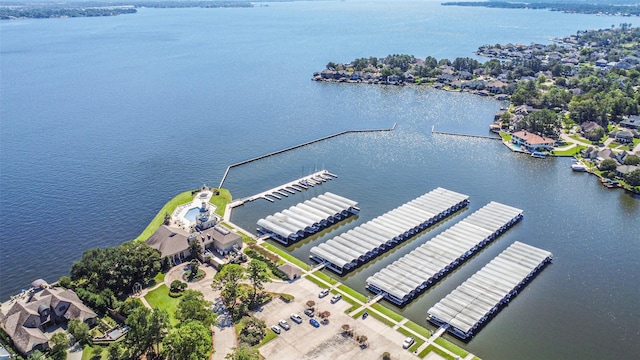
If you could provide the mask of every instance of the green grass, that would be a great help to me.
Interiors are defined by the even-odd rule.
[[[338,289],[355,299],[360,301],[364,303],[368,301],[367,297],[359,293],[354,290],[343,284],[338,286]]]
[[[500,132],[499,134],[503,141],[508,142],[510,142],[512,137],[512,135],[508,133],[504,132]]]
[[[428,338],[433,334],[429,330],[412,321],[409,321],[404,324],[404,326],[423,336],[427,338]]]
[[[179,205],[187,203],[193,200],[193,196],[191,190],[183,192],[177,195],[163,206],[160,210],[144,230],[134,241],[144,241],[148,239],[164,222],[165,214],[171,215],[173,212]]]
[[[468,354],[468,352],[443,338],[438,338],[433,342],[443,347],[462,358],[466,357]]]
[[[587,146],[581,145],[577,145],[575,146],[565,150],[554,150],[553,149],[552,154],[556,156],[573,156],[579,153],[584,149],[588,147]]]
[[[345,314],[349,314],[357,309],[363,305],[357,304],[351,304],[353,305],[346,310],[345,309]],[[360,312],[360,315],[362,315],[362,312],[365,310],[363,309],[364,310]],[[354,316],[355,319],[358,316]]]
[[[399,322],[404,319],[404,317],[387,308],[380,304],[377,303],[370,306],[374,309],[378,311],[397,322]]]
[[[165,273],[159,272],[154,278],[156,284],[164,282],[164,279],[166,275]]]
[[[271,251],[275,253],[281,257],[294,264],[304,270],[310,270],[311,266],[296,258],[285,251],[282,250],[278,248],[267,243],[263,243],[262,246]]]
[[[107,352],[101,353],[104,347],[97,345],[93,345],[95,346],[84,346],[83,349],[82,356],[82,360],[91,360],[95,358],[98,359],[98,354],[102,355],[101,356],[100,359],[108,359]]]
[[[180,298],[173,298],[169,296],[169,288],[164,284],[156,289],[150,292],[144,297],[149,304],[153,308],[157,308],[166,310],[169,314],[171,324],[174,326],[178,324],[178,320],[174,316],[177,306],[179,302]]]
[[[568,136],[571,137],[571,138],[585,144],[591,145],[593,143],[589,140],[585,139],[581,137],[577,134],[573,134]]]
[[[225,209],[227,204],[232,201],[232,197],[228,189],[219,188],[221,189],[211,189],[216,190],[220,193],[211,197],[209,201],[212,204],[216,206],[215,213],[220,216],[224,216]]]
[[[396,326],[395,325],[396,323],[391,320],[389,320],[385,317],[381,316],[379,313],[375,312],[371,311],[373,312],[369,312],[369,315],[373,317],[390,327]]]
[[[356,319],[360,318],[366,309],[363,309],[361,310],[352,316],[352,318]],[[349,312],[354,310],[358,307],[355,308],[351,307],[354,309],[349,309],[350,311],[346,311],[344,312],[348,314]]]
[[[412,353],[422,346],[424,343],[424,341],[420,339],[415,339],[415,343],[407,350],[411,352],[413,352]]]
[[[454,357],[450,355],[444,351],[438,348],[433,345],[429,345],[428,347],[424,349],[421,353],[418,354],[418,357],[423,358],[430,352],[434,352],[439,355],[448,360],[454,360]]]
[[[310,281],[314,283],[320,287],[324,289],[329,287],[326,285],[320,280],[315,277],[311,274],[305,277],[305,278]]]
[[[266,344],[277,337],[277,335],[274,331],[269,328],[268,327],[266,333],[265,337],[262,340],[256,347],[260,347]]]
[[[330,284],[333,285],[337,284],[337,281],[324,273],[320,271],[316,271],[312,273],[312,274]]]

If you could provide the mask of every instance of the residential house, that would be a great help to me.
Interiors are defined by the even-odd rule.
[[[96,323],[97,314],[83,304],[75,292],[69,289],[57,288],[51,288],[40,280],[40,286],[36,286],[20,297],[12,300],[12,304],[6,313],[0,313],[0,324],[11,339],[16,349],[21,353],[26,356],[35,350],[44,351],[49,348],[49,340],[53,333],[62,325],[73,319],[78,319],[92,326]]]
[[[615,172],[618,177],[623,177],[627,174],[636,170],[640,169],[640,166],[634,165],[621,165],[616,167]]]
[[[588,139],[593,140],[599,140],[604,131],[604,129],[597,123],[592,121],[588,121],[581,124],[581,132],[582,136]]]
[[[617,131],[614,138],[616,142],[621,143],[631,143],[633,142],[634,134],[632,130],[620,130],[622,131]]]
[[[640,116],[636,115],[630,115],[627,119],[620,122],[620,126],[621,126],[632,129],[640,129]]]
[[[512,134],[512,143],[517,144],[524,147],[527,151],[532,152],[539,150],[550,150],[554,147],[556,142],[554,139],[543,137],[525,130],[521,130]]]
[[[190,241],[196,239],[201,242],[202,249],[216,251],[219,253],[224,254],[231,252],[234,248],[239,249],[242,247],[242,237],[236,233],[219,225],[213,227],[204,231],[189,234],[181,229],[162,225],[156,232],[149,237],[146,244],[160,252],[162,258],[167,257],[171,259],[173,263],[180,263],[191,256],[189,245]]]

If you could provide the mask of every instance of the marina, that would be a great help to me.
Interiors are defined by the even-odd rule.
[[[339,274],[346,273],[371,260],[421,232],[452,214],[468,205],[468,196],[439,187],[423,195],[360,226],[348,231],[312,248],[310,252],[310,258],[315,261],[324,265],[329,269]]]
[[[390,301],[397,305],[403,306],[437,282],[482,248],[516,223],[522,218],[523,214],[522,210],[496,202],[491,202],[411,252],[382,269],[366,280],[367,288],[374,293],[380,294]]]
[[[268,216],[257,221],[258,226],[257,231],[260,236],[265,235],[285,245],[290,245],[308,236],[315,234],[323,229],[359,212],[358,203],[354,201],[330,192],[325,193],[284,210]]]
[[[517,295],[519,291],[531,281],[545,265],[552,261],[553,257],[552,253],[521,242],[516,241],[476,273],[428,310],[428,320],[438,326],[444,326],[452,334],[464,340],[469,339]]]

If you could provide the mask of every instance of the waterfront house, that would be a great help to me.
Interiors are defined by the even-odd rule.
[[[634,165],[621,165],[616,167],[615,172],[617,176],[622,178],[623,177],[627,174],[636,170],[640,169],[640,166]]]
[[[581,151],[582,156],[586,159],[590,159],[592,160],[597,158],[598,149],[594,147],[589,147]]]
[[[525,148],[527,151],[532,152],[539,150],[551,150],[555,145],[556,141],[553,139],[547,137],[543,137],[525,130],[521,130],[512,134],[512,142]]]
[[[78,319],[92,326],[96,323],[97,314],[83,304],[75,292],[69,289],[57,288],[50,288],[42,280],[38,286],[12,299],[9,308],[6,312],[0,313],[0,323],[5,332],[9,335],[16,349],[25,356],[36,350],[45,351],[49,348],[49,340],[54,333],[72,319]]]
[[[180,263],[191,257],[189,246],[190,241],[196,239],[200,242],[203,249],[215,251],[221,254],[225,254],[231,252],[234,248],[239,249],[242,247],[242,237],[238,234],[218,225],[200,232],[190,234],[181,229],[162,225],[145,243],[160,252],[162,258],[167,257],[171,259],[173,263]]]
[[[609,160],[607,159],[613,160],[617,162],[616,154],[611,150],[611,149],[608,148],[600,150],[597,153],[596,159],[600,162],[604,160]]]

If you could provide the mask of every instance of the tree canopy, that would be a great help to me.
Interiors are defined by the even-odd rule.
[[[201,360],[206,358],[213,351],[212,342],[212,336],[210,330],[201,323],[197,321],[188,321],[179,327],[172,330],[165,338],[163,342],[163,354],[167,360]]]

